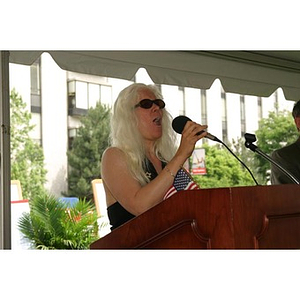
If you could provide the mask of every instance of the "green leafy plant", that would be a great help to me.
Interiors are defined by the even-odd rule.
[[[18,227],[20,231],[24,236],[25,241],[30,242],[32,248],[37,249],[88,249],[91,243],[98,239],[98,233],[97,214],[93,204],[84,200],[79,200],[73,207],[68,208],[66,203],[59,201],[53,196],[46,193],[37,196],[30,200],[30,212],[23,214],[18,223]]]

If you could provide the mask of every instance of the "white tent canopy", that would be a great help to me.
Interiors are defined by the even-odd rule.
[[[145,68],[154,82],[158,84],[165,84],[208,89],[217,77],[221,81],[223,88],[227,92],[268,97],[277,89],[281,87],[287,100],[300,100],[300,51],[47,51],[62,69],[76,72],[131,80],[140,67]],[[13,63],[31,64],[45,51],[11,51],[9,61]]]
[[[145,68],[154,82],[158,84],[166,84],[205,89],[209,89],[216,78],[220,80],[225,91],[247,95],[252,95],[268,97],[277,89],[281,87],[287,100],[300,100],[300,51],[47,51],[62,69],[76,72],[131,80],[139,68]],[[1,125],[0,140],[0,248],[10,248],[10,141],[9,129],[10,125],[9,116],[9,62],[30,65],[45,51],[0,51],[0,80],[1,84],[0,103],[0,121]]]

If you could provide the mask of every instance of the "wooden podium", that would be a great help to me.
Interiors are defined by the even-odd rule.
[[[300,185],[278,185],[276,186],[262,186],[227,188],[205,189],[193,191],[181,191],[137,217],[124,224],[107,235],[92,244],[90,249],[300,249]]]

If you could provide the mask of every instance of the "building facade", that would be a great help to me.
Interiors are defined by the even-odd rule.
[[[66,154],[80,124],[80,117],[98,102],[112,106],[120,91],[133,82],[153,83],[144,68],[138,71],[132,81],[75,73],[63,70],[59,67],[48,53],[44,53],[33,65],[29,66],[17,64],[10,64],[10,89],[15,89],[25,102],[32,115],[32,122],[36,125],[31,137],[42,145],[44,151],[45,165],[47,172],[47,178],[46,189],[58,197],[67,190],[68,163]],[[257,130],[259,120],[268,116],[269,111],[286,109],[291,111],[294,102],[286,100],[280,88],[269,97],[261,97],[242,95],[224,92],[220,81],[216,80],[208,91],[193,88],[164,85],[160,86],[168,110],[173,117],[184,114],[196,122],[208,125],[208,131],[226,143],[241,138],[246,132],[253,133]],[[207,143],[214,143],[212,140]]]

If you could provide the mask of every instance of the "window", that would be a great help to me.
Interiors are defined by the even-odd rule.
[[[227,122],[227,103],[226,94],[222,87],[221,91],[221,95],[222,109],[222,140],[226,142],[228,141],[228,137]]]
[[[77,81],[75,87],[75,94],[76,104],[76,108],[83,109],[88,109],[88,84],[84,82],[81,82]]]
[[[112,90],[111,86],[85,82],[76,80],[68,81],[68,101],[69,115],[85,115],[88,109],[96,106],[96,104],[100,102],[108,105],[112,105]]]
[[[206,90],[200,90],[201,96],[201,124],[207,124],[207,99]]]
[[[33,63],[30,67],[30,71],[31,89],[31,112],[36,113],[41,113],[41,94],[40,75],[40,59],[37,60],[37,61]]]
[[[96,107],[96,105],[99,101],[100,103],[100,89],[98,84],[88,84],[88,99],[89,107]]]
[[[69,129],[68,130],[68,148],[70,151],[73,147],[73,143],[74,139],[77,134],[77,128],[71,128]]]
[[[243,137],[246,132],[246,122],[245,105],[245,97],[244,95],[240,95],[240,111],[241,127],[241,137],[242,135]]]
[[[181,106],[179,112],[180,115],[185,115],[186,111],[185,98],[185,94],[184,87],[179,87],[178,85],[178,95]]]
[[[30,134],[31,139],[32,139],[38,144],[42,145],[42,141],[41,139],[42,135],[41,122],[42,124],[41,118],[41,114],[39,113],[31,113],[32,118],[31,119],[31,124],[35,126],[34,127]]]
[[[260,121],[262,119],[263,115],[262,102],[262,98],[260,97],[257,98],[258,106],[258,120]]]
[[[41,66],[41,62],[40,58],[34,62],[30,67],[30,107],[32,119],[31,120],[31,124],[35,126],[30,134],[31,137],[37,144],[42,145],[42,131],[41,126],[42,122],[41,107],[41,79],[40,81],[41,76],[40,72]]]

